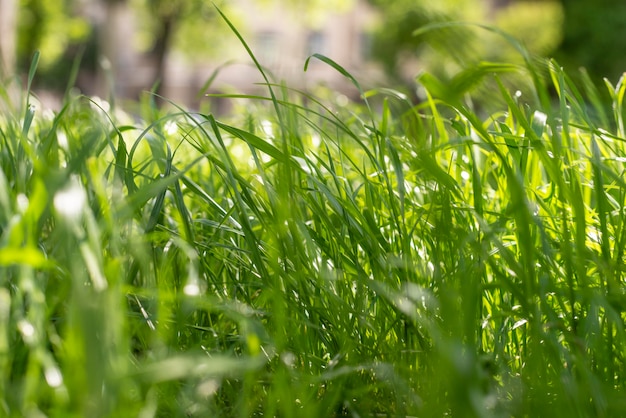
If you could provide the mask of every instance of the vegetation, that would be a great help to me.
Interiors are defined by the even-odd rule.
[[[38,108],[30,90],[35,64],[20,102],[1,91],[0,141],[0,409],[5,416],[213,416],[217,417],[434,416],[620,416],[625,413],[624,250],[626,239],[625,129],[623,115],[624,79],[609,87],[614,107],[605,111],[590,81],[579,90],[554,61],[546,64],[547,81],[527,57],[523,66],[482,63],[459,74],[451,86],[426,73],[418,80],[428,99],[416,106],[391,89],[363,92],[363,103],[344,106],[268,82],[268,96],[228,96],[242,108],[233,120],[219,121],[209,112],[161,111],[146,96],[141,121],[92,98],[70,96],[56,115]],[[499,81],[498,73],[514,69],[529,79],[535,89],[521,96],[500,85],[503,109],[487,116],[473,111],[466,93],[485,77]],[[338,64],[323,56],[313,56],[333,67],[359,86]]]
[[[626,61],[620,52],[626,46],[623,35],[626,31],[626,27],[620,18],[626,10],[626,5],[622,2],[611,0],[602,0],[595,3],[593,9],[589,9],[589,4],[583,0],[563,0],[564,23],[563,28],[563,39],[556,52],[560,62],[568,68],[576,69],[582,66],[596,79],[603,77],[618,77],[623,74]]]

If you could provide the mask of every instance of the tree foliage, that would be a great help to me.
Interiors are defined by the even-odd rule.
[[[18,44],[17,51],[19,64],[24,65],[28,64],[33,53],[37,50],[41,51],[41,59],[40,64],[43,70],[49,69],[60,59],[71,44],[86,40],[90,32],[89,24],[86,18],[74,13],[74,3],[70,0],[58,1],[36,0],[21,0],[18,17]]]
[[[453,20],[462,20],[462,16],[458,9],[456,13],[440,5],[436,8],[421,1],[399,0],[391,2],[386,2],[382,0],[370,0],[378,9],[382,16],[380,25],[374,34],[373,51],[373,57],[382,63],[388,75],[397,80],[401,80],[407,76],[402,72],[408,61],[418,56],[422,59],[427,61],[434,51],[445,51],[455,62],[462,62],[472,55],[472,36],[468,30],[457,28],[442,29],[430,32],[418,37],[413,34],[416,30],[428,24],[449,22]]]
[[[562,0],[564,8],[564,27],[563,40],[559,47],[558,58],[563,65],[572,69],[580,67],[585,67],[593,79],[599,81],[603,76],[615,80],[626,70],[626,57],[623,53],[626,49],[626,2],[619,0],[598,0],[591,2],[584,0]]]
[[[563,18],[562,6],[558,0],[518,1],[499,1],[479,2],[475,0],[451,0],[437,3],[417,0],[396,0],[389,2],[381,0],[369,0],[380,11],[382,24],[374,34],[373,57],[382,63],[391,79],[408,87],[413,86],[413,80],[420,72],[427,71],[437,76],[445,84],[454,84],[461,71],[471,67],[478,68],[483,73],[482,62],[503,62],[522,65],[524,59],[517,48],[521,45],[533,56],[551,56],[561,41]],[[489,102],[494,89],[480,84],[473,87],[480,88],[485,92],[473,94],[476,98],[484,95]],[[524,84],[514,72],[502,77],[505,84],[515,79],[518,86]],[[512,38],[501,35],[500,30],[519,41],[510,42]]]
[[[503,1],[451,0],[436,2],[421,0],[367,0],[379,9],[381,24],[373,38],[373,57],[382,63],[392,79],[407,81],[423,68],[439,74],[453,73],[459,67],[478,60],[514,60],[503,42],[477,35],[475,30],[451,28],[429,32],[418,37],[414,36],[415,30],[428,24],[455,21],[479,21],[498,26],[521,40],[532,52],[542,55],[554,55],[569,70],[584,66],[595,81],[605,76],[614,80],[626,69],[626,58],[622,53],[626,46],[626,3],[620,0],[547,0]],[[219,51],[224,43],[213,2],[198,0],[17,0],[19,4],[17,31],[17,61],[19,70],[25,71],[34,52],[41,50],[40,81],[61,83],[76,52],[82,46],[91,56],[86,60],[93,69],[97,64],[97,58],[101,53],[102,36],[96,34],[99,23],[94,21],[92,9],[104,9],[113,3],[125,3],[135,16],[137,39],[129,39],[124,46],[150,54],[157,63],[157,78],[164,78],[163,68],[167,52],[174,49],[192,60],[204,60]],[[355,5],[355,0],[332,1],[332,6],[323,0],[282,0],[281,4],[315,20],[323,20],[324,12],[330,10],[346,10]],[[237,8],[245,7],[246,2],[221,0],[216,3],[237,23]],[[253,0],[259,6],[275,4],[278,0]]]

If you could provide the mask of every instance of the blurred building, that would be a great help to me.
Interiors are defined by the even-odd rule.
[[[321,84],[349,96],[355,96],[356,92],[350,82],[335,69],[316,59],[310,60],[307,72],[303,72],[306,58],[316,53],[330,57],[360,80],[365,82],[382,78],[380,72],[370,56],[371,37],[370,32],[376,18],[376,13],[365,1],[359,0],[348,10],[338,12],[328,11],[322,12],[320,16],[312,17],[305,11],[285,6],[285,2],[278,0],[260,5],[256,0],[237,0],[237,19],[246,40],[259,62],[277,82],[283,81],[291,88],[306,89]],[[190,98],[196,97],[202,86],[222,62],[215,60],[190,66],[173,51],[167,62],[166,86],[163,94],[176,101],[188,102]],[[221,69],[210,88],[210,92],[237,91],[251,93],[265,90],[259,83],[264,83],[243,45],[232,44],[229,53],[221,55],[231,63]],[[232,32],[222,36],[235,36]]]
[[[338,11],[328,10],[317,12],[297,7],[282,0],[265,1],[245,0],[233,0],[228,8],[236,14],[232,18],[260,63],[277,83],[283,81],[291,88],[306,89],[321,84],[350,97],[355,97],[357,92],[348,80],[336,70],[315,58],[310,61],[308,70],[304,72],[305,59],[316,52],[332,59],[364,83],[381,81],[383,76],[379,68],[370,57],[371,33],[377,18],[375,10],[364,0],[353,0],[348,8]],[[230,92],[257,93],[267,89],[259,85],[263,80],[259,70],[255,67],[244,46],[237,42],[235,34],[228,30],[223,22],[217,22],[224,27],[218,31],[220,39],[213,40],[228,46],[215,57],[190,60],[184,53],[171,49],[167,55],[162,94],[175,102],[194,106],[198,104],[200,90],[219,67],[218,73],[207,92],[213,93]],[[150,89],[155,70],[149,55],[129,55],[124,43],[128,43],[129,34],[118,30],[117,40],[111,40],[122,47],[117,48],[108,43],[109,63],[114,65],[115,91],[118,96],[134,97],[141,91]],[[132,26],[131,17],[120,16],[120,11],[115,9],[113,17],[117,22],[124,22],[123,28]]]
[[[3,76],[15,67],[16,31],[18,5],[16,1],[0,0],[0,77]]]

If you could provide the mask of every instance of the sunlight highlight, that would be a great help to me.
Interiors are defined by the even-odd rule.
[[[87,198],[86,194],[79,181],[76,177],[72,177],[69,183],[66,187],[55,194],[53,202],[56,210],[59,214],[68,219],[73,220],[80,218],[83,212]]]

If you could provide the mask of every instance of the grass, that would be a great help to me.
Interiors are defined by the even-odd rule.
[[[268,96],[231,96],[233,101],[244,101],[246,111],[226,121],[180,109],[165,113],[146,99],[140,121],[91,98],[69,96],[59,113],[38,108],[27,87],[18,102],[1,90],[0,140],[0,416],[114,417],[193,416],[231,417],[422,416],[567,416],[620,416],[625,413],[624,250],[626,243],[625,129],[623,118],[624,79],[609,88],[613,107],[606,109],[588,79],[579,90],[554,62],[547,62],[544,78],[530,61],[518,71],[534,85],[530,97],[512,94],[500,83],[501,110],[484,116],[430,74],[418,80],[429,96],[417,106],[392,90],[363,91],[364,103],[344,106],[268,82]],[[486,77],[498,83],[498,70],[511,72],[510,66],[485,64],[458,77],[460,85],[476,84]],[[338,70],[359,85],[341,66],[325,57],[315,56]]]

